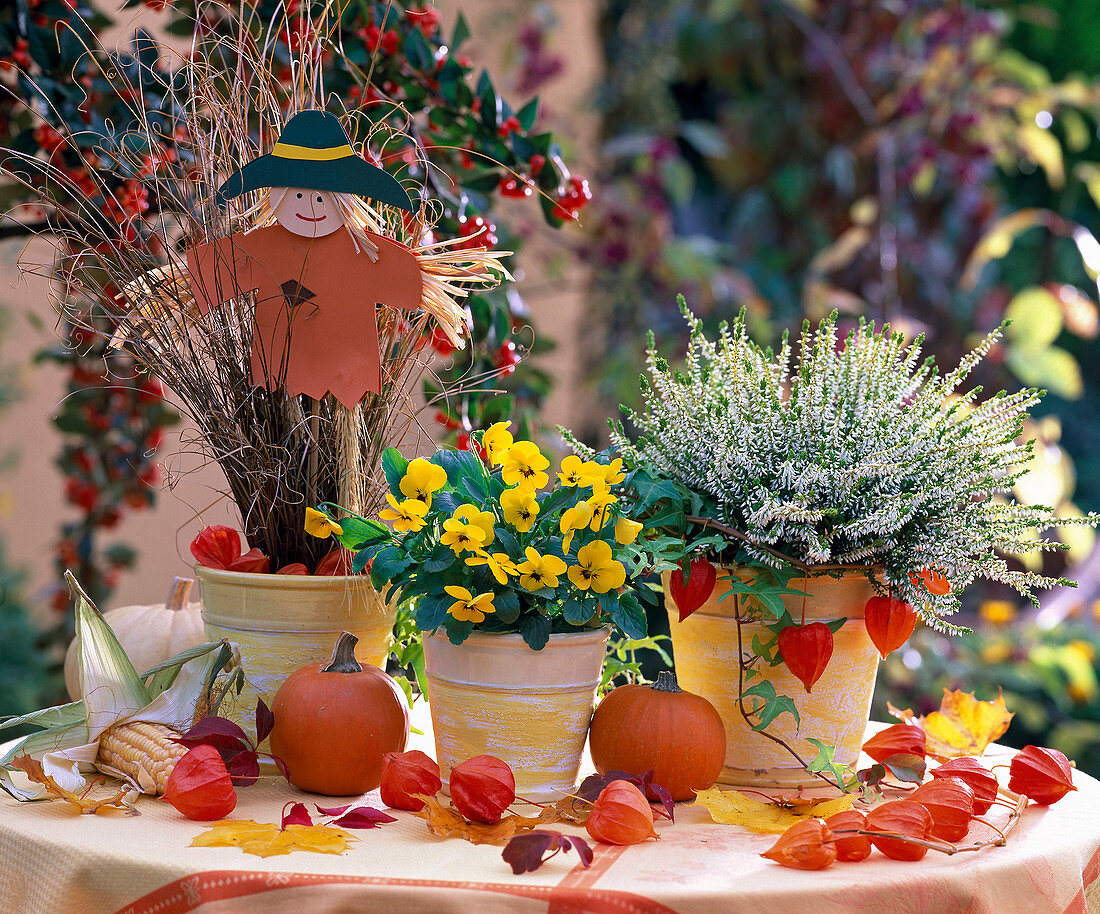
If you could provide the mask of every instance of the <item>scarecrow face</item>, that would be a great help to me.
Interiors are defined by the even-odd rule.
[[[278,223],[292,233],[309,238],[317,238],[331,234],[343,225],[342,216],[332,193],[301,188],[271,188],[272,200],[278,201],[273,209]]]

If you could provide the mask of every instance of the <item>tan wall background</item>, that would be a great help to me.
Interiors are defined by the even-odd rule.
[[[0,415],[0,455],[11,448],[20,454],[16,468],[0,476],[0,533],[10,562],[28,572],[27,592],[37,615],[47,620],[49,589],[58,585],[51,552],[61,523],[75,511],[64,502],[61,477],[52,462],[61,441],[49,421],[64,394],[64,372],[51,364],[33,365],[33,353],[54,343],[54,315],[47,301],[47,282],[19,274],[19,258],[42,264],[51,256],[47,242],[14,239],[0,243],[0,301],[10,308],[11,323],[0,344],[0,365],[17,367],[22,397]],[[597,122],[589,102],[599,77],[595,14],[598,5],[582,0],[556,0],[542,3],[489,0],[462,3],[448,0],[438,3],[447,31],[461,7],[475,35],[464,49],[478,66],[488,66],[507,88],[518,24],[530,15],[549,15],[559,21],[550,41],[566,57],[566,71],[540,92],[553,127],[567,143],[567,158],[582,174],[592,173]],[[204,523],[239,524],[233,506],[216,495],[225,483],[216,465],[197,469],[173,454],[193,429],[185,424],[168,435],[159,458],[175,485],[163,488],[154,511],[130,514],[110,535],[139,549],[138,569],[123,577],[112,605],[161,601],[173,576],[190,573],[189,542]],[[569,249],[582,240],[580,230],[557,232],[544,228],[534,206],[518,203],[501,214],[532,231],[522,262],[521,285],[538,332],[556,341],[558,349],[542,360],[558,384],[545,412],[550,423],[577,423],[587,409],[576,345],[585,320],[585,277]],[[146,11],[122,13],[120,26],[106,42],[130,35],[137,24],[155,28],[164,16]]]

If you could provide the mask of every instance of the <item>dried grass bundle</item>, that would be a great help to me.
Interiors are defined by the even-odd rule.
[[[378,317],[384,387],[350,410],[331,397],[288,396],[282,389],[251,386],[252,303],[246,295],[201,317],[189,289],[185,247],[271,223],[273,218],[266,191],[249,193],[220,208],[214,204],[214,191],[228,175],[269,149],[288,118],[301,110],[334,106],[323,85],[322,50],[347,64],[328,16],[290,24],[302,36],[289,92],[273,72],[272,38],[288,26],[287,21],[259,23],[249,4],[243,4],[231,39],[202,30],[202,3],[193,53],[163,74],[155,92],[169,99],[163,110],[148,111],[141,88],[127,84],[127,68],[106,63],[100,69],[122,97],[132,98],[133,125],[107,135],[65,136],[102,173],[87,169],[112,211],[100,211],[63,168],[9,149],[0,170],[40,196],[49,209],[57,259],[50,265],[22,264],[28,272],[46,272],[54,278],[55,303],[66,320],[98,332],[91,315],[97,308],[117,326],[112,341],[173,391],[200,432],[199,451],[222,467],[249,543],[271,556],[273,568],[295,561],[312,566],[328,546],[303,533],[304,508],[328,500],[361,514],[374,510],[383,492],[379,469],[381,451],[417,427],[413,383],[430,369],[431,348],[423,345],[435,321],[454,346],[462,345],[469,318],[460,303],[472,288],[488,288],[509,277],[500,262],[507,252],[469,251],[432,238],[440,210],[413,177],[431,167],[420,149],[400,130],[378,123],[360,142],[353,122],[343,118],[355,145],[384,160],[388,149],[417,150],[417,162],[400,180],[420,207],[412,217],[398,209],[347,196],[339,201],[351,227],[386,235],[406,244],[422,263],[422,310],[402,313],[383,308]],[[101,174],[106,170],[122,182],[141,182],[154,204],[149,214],[127,217],[126,183],[112,194]],[[179,160],[150,169],[149,154],[166,146],[177,150]],[[63,122],[43,105],[41,114],[57,127]],[[94,58],[110,61],[98,48]]]

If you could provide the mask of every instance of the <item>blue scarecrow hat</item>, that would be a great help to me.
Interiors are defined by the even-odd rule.
[[[266,187],[299,187],[314,190],[355,194],[413,212],[414,207],[406,191],[394,177],[358,156],[352,148],[347,134],[336,115],[320,110],[306,110],[295,115],[288,121],[272,151],[248,163],[228,178],[217,191],[216,200],[220,205],[246,192]]]

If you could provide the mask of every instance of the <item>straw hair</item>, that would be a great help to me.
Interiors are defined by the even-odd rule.
[[[119,66],[100,71],[122,98],[135,98],[133,128],[110,138],[118,162],[116,181],[88,170],[101,191],[125,212],[124,193],[112,194],[114,184],[140,178],[158,212],[118,222],[107,218],[61,167],[9,150],[0,170],[38,194],[51,212],[56,259],[49,265],[21,264],[25,270],[54,278],[55,303],[65,321],[111,338],[112,345],[166,383],[200,432],[197,440],[183,443],[183,450],[218,462],[226,476],[226,494],[237,504],[247,541],[270,556],[273,568],[296,561],[311,567],[332,545],[303,533],[304,508],[329,501],[363,514],[374,511],[382,498],[381,451],[419,429],[417,412],[434,404],[416,404],[412,392],[416,381],[431,368],[432,348],[425,345],[436,326],[457,349],[470,329],[463,300],[471,289],[487,289],[510,277],[500,260],[508,253],[461,249],[455,241],[436,241],[432,231],[441,209],[407,173],[397,175],[419,207],[414,214],[347,194],[335,195],[346,226],[364,257],[378,256],[368,232],[403,242],[419,258],[423,291],[420,311],[382,310],[377,313],[383,386],[349,411],[332,397],[288,396],[282,388],[253,387],[251,379],[252,295],[243,295],[201,317],[191,294],[185,255],[186,247],[272,224],[274,200],[268,191],[246,193],[219,208],[214,201],[216,188],[241,165],[270,150],[287,119],[300,110],[333,106],[322,84],[322,49],[347,63],[340,48],[326,38],[335,22],[324,10],[311,22],[316,39],[303,41],[292,64],[293,80],[289,89],[274,75],[270,43],[260,44],[253,35],[277,36],[287,21],[259,22],[252,4],[240,4],[238,27],[231,38],[200,29],[174,98],[180,115],[151,117]],[[425,175],[431,167],[414,138],[384,122],[371,125],[366,136],[355,136],[360,121],[348,114],[342,118],[356,152],[382,161],[412,148],[419,157],[415,174]],[[167,136],[180,154],[149,177],[144,149],[160,150]],[[48,111],[48,121],[61,128],[62,118]]]

